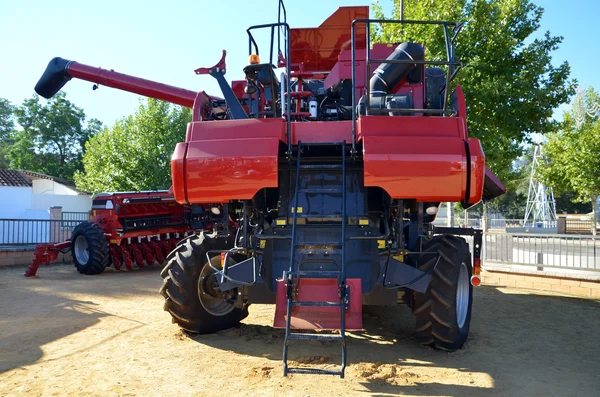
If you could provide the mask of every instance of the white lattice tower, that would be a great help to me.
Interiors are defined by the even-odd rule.
[[[594,103],[586,104],[586,100],[584,92],[581,86],[576,89],[577,91],[573,103],[572,107],[573,115],[575,120],[576,128],[580,128],[585,121],[586,116],[591,118],[600,117],[600,103]]]
[[[557,220],[554,195],[551,189],[543,185],[536,177],[536,168],[545,164],[542,154],[542,146],[539,144],[534,147],[534,154],[532,162],[528,193],[527,203],[524,221],[524,225],[530,221],[534,223],[538,222],[542,222],[546,224]]]

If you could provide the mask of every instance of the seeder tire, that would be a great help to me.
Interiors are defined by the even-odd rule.
[[[472,286],[470,282],[472,271],[469,246],[464,239],[452,235],[434,236],[434,238],[423,241],[423,252],[433,252],[439,254],[440,258],[436,268],[432,273],[432,279],[426,293],[415,293],[415,298],[413,310],[416,320],[416,326],[415,331],[417,340],[424,345],[451,352],[460,349],[468,337],[470,325],[472,304]],[[427,271],[433,267],[439,255],[419,255],[418,266],[420,270]]]
[[[109,264],[110,258],[109,251],[109,247],[102,229],[97,224],[89,222],[84,222],[76,226],[72,233],[71,242],[71,251],[76,269],[81,273],[87,275],[94,275],[102,273]]]
[[[188,237],[181,241],[175,249],[167,256],[167,264],[160,273],[164,280],[159,292],[165,298],[164,309],[172,315],[172,321],[188,332],[203,334],[208,334],[236,326],[247,314],[247,310],[229,305],[224,299],[222,305],[216,305],[214,312],[209,312],[200,300],[200,292],[201,275],[206,273],[210,267],[207,262],[206,252],[210,250],[225,250],[233,247],[233,239],[217,238],[211,235],[201,234]],[[220,257],[215,257],[213,264],[220,263]]]

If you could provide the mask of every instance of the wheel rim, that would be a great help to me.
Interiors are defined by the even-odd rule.
[[[86,265],[89,260],[89,250],[87,240],[84,235],[80,235],[75,239],[74,250],[74,254],[77,261],[80,265]]]
[[[223,293],[218,287],[215,270],[211,268],[209,264],[206,263],[200,275],[198,282],[198,297],[203,308],[210,314],[216,316],[223,316],[228,314],[235,309],[235,302],[237,291],[237,289],[233,289]],[[217,268],[220,268],[220,257],[214,257],[211,261],[212,265]]]
[[[465,324],[468,312],[470,293],[468,271],[467,264],[463,262],[460,266],[457,289],[456,298],[456,312],[458,327],[462,328]]]

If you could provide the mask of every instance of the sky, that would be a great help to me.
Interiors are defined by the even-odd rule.
[[[100,2],[66,0],[54,1],[32,0],[9,1],[1,0],[0,8],[0,98],[5,98],[16,105],[34,94],[34,87],[50,59],[57,56],[92,66],[96,66],[192,90],[204,90],[209,94],[221,96],[216,80],[209,76],[195,76],[194,68],[213,66],[220,58],[222,49],[227,49],[227,80],[243,79],[242,67],[247,63],[248,47],[246,28],[251,25],[275,22],[277,18],[277,0],[220,0],[216,1],[196,0],[173,0],[169,1],[143,0],[104,0]],[[532,0],[545,9],[540,32],[549,31],[564,38],[559,50],[554,53],[553,62],[557,65],[568,59],[572,69],[572,76],[584,87],[592,86],[600,90],[600,73],[596,71],[600,61],[600,32],[597,22],[600,11],[600,0]],[[68,99],[84,110],[88,118],[97,118],[109,127],[118,119],[134,112],[139,105],[140,96],[104,87],[92,92],[92,83],[73,79],[63,88]],[[340,6],[371,5],[373,0],[286,0],[290,27],[316,27]],[[384,7],[390,9],[391,0],[379,0]],[[468,68],[468,60],[460,58],[460,48],[456,48],[457,56]],[[562,109],[555,111],[555,117],[560,117]]]

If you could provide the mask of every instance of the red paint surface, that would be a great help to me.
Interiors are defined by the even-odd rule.
[[[485,156],[479,140],[470,138],[468,141],[471,158],[471,181],[469,203],[477,203],[482,199],[485,170]]]
[[[112,71],[100,68],[93,67],[76,62],[71,62],[68,67],[68,74],[72,77],[96,83],[102,85],[126,91],[149,97],[163,100],[186,107],[192,108],[198,92],[172,86],[165,84]]]
[[[420,137],[464,137],[464,131],[463,129],[464,125],[460,118],[453,117],[423,116],[361,116],[357,122],[357,132],[359,140],[365,136],[396,136],[409,137],[413,136]]]
[[[356,7],[341,7],[327,19],[318,28],[298,28],[290,29],[290,62],[293,69],[299,69],[299,64],[303,64],[304,71],[330,71],[337,61],[338,56],[342,50],[351,48],[351,25],[353,20],[361,18],[369,18],[369,6],[358,6]],[[357,24],[356,29],[357,48],[365,48],[366,28],[365,24]]]
[[[293,307],[292,312],[291,328],[296,329],[340,329],[341,314],[339,307]],[[329,278],[301,278],[297,290],[296,301],[326,302],[339,302],[338,280]],[[350,290],[350,300],[349,310],[345,311],[346,320],[345,325],[346,330],[362,330],[362,288],[361,279],[353,278],[345,280]],[[274,328],[285,328],[287,313],[287,302],[285,282],[283,280],[277,282],[276,301],[276,308],[274,322]]]
[[[363,138],[364,172],[365,186],[376,186],[381,187],[389,193],[392,198],[416,199],[420,201],[459,201],[464,198],[466,185],[466,161],[464,141],[456,137],[441,137],[413,136],[409,137],[395,136],[368,136]]]
[[[348,144],[352,142],[352,121],[336,121],[316,122],[298,122],[292,123],[292,141],[294,145],[297,145],[299,140],[304,143],[319,142],[339,142],[346,141]]]
[[[260,189],[279,186],[277,168],[278,162],[279,142],[284,139],[284,122],[280,119],[247,119],[212,122],[196,122],[191,124],[188,130],[188,136],[190,140],[187,144],[178,144],[172,159],[173,188],[176,200],[181,203],[216,203],[239,199],[251,199]]]

